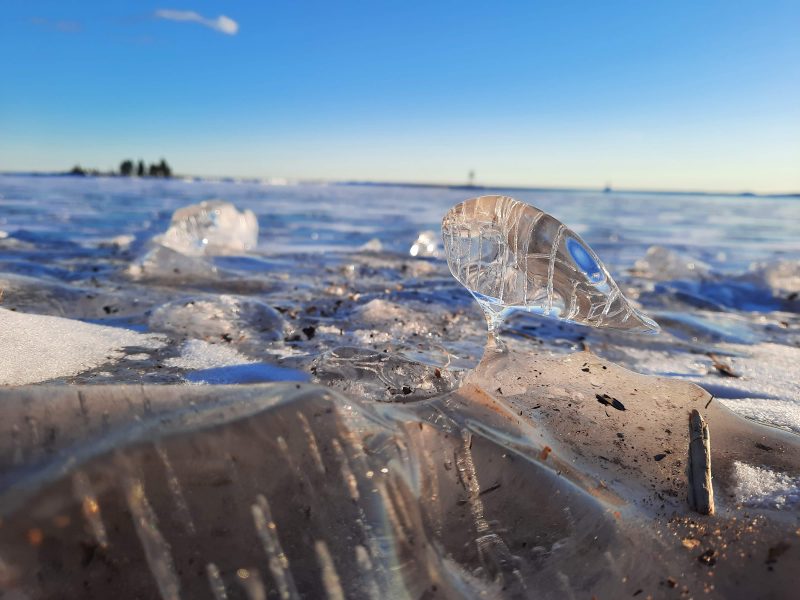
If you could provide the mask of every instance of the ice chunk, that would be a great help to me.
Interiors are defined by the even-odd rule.
[[[208,260],[202,257],[188,256],[165,246],[158,245],[128,267],[127,273],[133,280],[149,280],[156,281],[167,280],[171,283],[191,282],[213,280],[220,278],[217,267]]]
[[[251,298],[228,295],[221,295],[216,297],[200,298],[185,298],[165,304],[154,310],[148,322],[151,329],[209,341],[238,343],[250,341],[272,341],[282,339],[286,323],[279,313],[264,303]]]
[[[174,212],[169,229],[157,239],[159,243],[186,255],[197,256],[242,252],[252,249],[257,245],[258,229],[258,222],[253,212],[249,210],[239,211],[232,203],[221,201],[205,201],[198,204],[183,207]]]
[[[775,261],[756,263],[751,266],[750,272],[744,275],[742,279],[754,282],[778,294],[795,294],[795,298],[800,291],[800,261],[780,260]]]
[[[534,207],[505,196],[482,196],[456,205],[445,216],[442,223],[442,233],[449,267],[455,278],[472,293],[485,312],[491,332],[510,311],[522,310],[590,326],[651,333],[660,331],[657,324],[630,304],[593,251],[571,230],[555,218]]]
[[[383,251],[383,245],[379,238],[372,238],[360,247],[359,250],[367,252],[379,252]]]
[[[690,256],[659,246],[651,246],[644,257],[636,261],[634,268],[636,272],[652,279],[661,280],[694,279],[701,278],[709,275],[710,271],[709,265]]]
[[[409,255],[416,257],[434,257],[439,256],[441,249],[439,243],[439,236],[433,231],[422,231],[412,245],[409,251]]]

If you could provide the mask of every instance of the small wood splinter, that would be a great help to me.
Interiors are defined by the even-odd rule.
[[[698,411],[693,409],[689,421],[690,436],[689,449],[689,469],[688,473],[689,485],[688,501],[691,508],[701,514],[713,515],[715,511],[713,492],[711,469],[710,439],[708,426]]]

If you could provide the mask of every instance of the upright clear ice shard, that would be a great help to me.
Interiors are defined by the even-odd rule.
[[[509,197],[492,195],[470,199],[453,207],[445,216],[442,223],[442,233],[448,265],[455,278],[471,292],[486,313],[490,331],[494,330],[505,315],[514,310],[521,310],[589,326],[657,334],[659,326],[629,303],[597,256],[578,235],[552,216],[534,207]]]

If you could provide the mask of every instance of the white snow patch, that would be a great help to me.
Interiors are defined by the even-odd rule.
[[[654,350],[634,348],[626,348],[625,353],[631,360],[631,368],[642,373],[681,378],[712,389],[716,398],[738,414],[756,421],[800,433],[800,379],[796,376],[797,366],[800,362],[800,348],[770,343],[752,344],[719,344],[715,346],[724,362],[730,364],[733,370],[741,376],[737,378],[722,377],[715,374],[708,358],[682,353],[670,355]],[[729,352],[735,356],[725,356],[724,352]]]
[[[25,385],[78,374],[97,367],[105,363],[124,358],[124,347],[160,348],[165,343],[162,337],[119,328],[101,326],[65,318],[16,312],[0,308],[0,385]]]
[[[181,346],[181,356],[165,360],[166,366],[191,370],[197,370],[210,369],[258,362],[241,354],[233,348],[216,344],[210,344],[201,340],[189,340]]]
[[[737,501],[743,504],[756,507],[779,508],[789,507],[800,502],[800,477],[795,477],[769,469],[734,461],[734,476],[737,482],[735,489]]]
[[[723,404],[738,414],[746,418],[800,434],[800,403],[791,401],[759,398],[742,398],[740,399],[718,399]]]

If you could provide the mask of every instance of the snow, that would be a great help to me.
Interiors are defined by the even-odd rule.
[[[800,502],[800,477],[793,477],[785,473],[781,473],[765,468],[736,461],[734,465],[734,476],[736,480],[735,494],[738,502],[755,507],[778,508],[788,508]]]
[[[201,340],[189,340],[181,347],[181,356],[165,360],[166,366],[191,370],[199,370],[254,363],[258,362],[243,355],[231,347],[208,343]]]
[[[120,328],[101,326],[59,317],[22,313],[0,308],[0,385],[25,385],[78,374],[124,357],[124,348],[129,347],[158,348],[164,343],[161,337]]]

